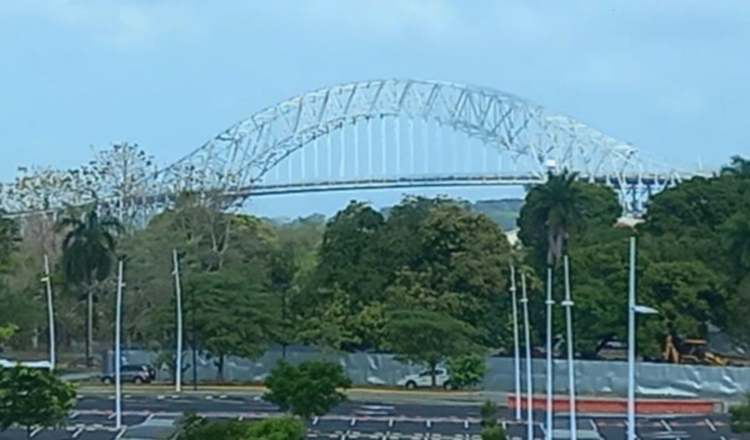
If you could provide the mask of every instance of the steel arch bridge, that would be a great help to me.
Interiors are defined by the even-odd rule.
[[[692,176],[644,159],[634,146],[608,136],[569,117],[548,112],[541,107],[513,95],[492,89],[450,82],[406,79],[389,79],[347,83],[317,90],[292,98],[262,110],[228,128],[183,158],[149,176],[127,200],[106,199],[109,206],[124,209],[146,205],[152,213],[173,202],[176,195],[184,191],[219,194],[229,201],[241,204],[250,197],[323,191],[491,185],[496,186],[528,186],[544,182],[549,172],[564,169],[577,172],[580,179],[605,184],[615,189],[626,213],[639,213],[651,194]],[[62,204],[79,204],[83,201],[77,197],[73,202],[62,200],[59,206],[46,207],[47,212],[62,209]],[[5,210],[22,215],[23,207]]]
[[[640,211],[647,196],[690,176],[645,160],[634,146],[608,136],[569,117],[551,113],[521,98],[496,90],[451,82],[391,79],[356,82],[316,90],[269,107],[233,125],[188,155],[157,174],[159,194],[174,194],[182,190],[217,191],[239,200],[252,196],[340,190],[485,185],[532,185],[544,181],[550,168],[574,170],[582,179],[604,183],[616,189],[627,212]]]

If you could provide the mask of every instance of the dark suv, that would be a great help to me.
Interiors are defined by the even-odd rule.
[[[137,384],[152,382],[156,376],[156,371],[150,365],[142,364],[137,364],[133,365],[125,365],[121,367],[121,382],[131,382]],[[113,384],[115,380],[115,374],[114,371],[103,375],[101,379],[104,384]]]

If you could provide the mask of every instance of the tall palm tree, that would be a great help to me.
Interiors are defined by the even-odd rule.
[[[721,171],[721,175],[730,175],[739,177],[750,178],[750,159],[746,159],[742,156],[736,155],[731,158],[730,165],[723,167]]]
[[[565,246],[571,230],[581,222],[582,218],[581,210],[582,192],[575,184],[577,173],[571,173],[565,170],[559,174],[549,174],[547,182],[536,188],[537,194],[536,201],[539,207],[539,214],[545,221],[547,232],[547,262],[548,266],[558,265],[565,251]]]
[[[68,230],[62,243],[63,257],[63,267],[66,283],[84,288],[86,296],[87,311],[86,326],[86,361],[88,366],[92,365],[94,287],[95,281],[102,281],[109,276],[113,268],[113,259],[115,248],[115,235],[123,229],[116,219],[109,217],[100,217],[94,206],[81,217],[71,215],[62,219],[58,224],[59,230]]]
[[[750,269],[750,216],[746,213],[739,213],[729,218],[722,228],[722,231],[725,235],[730,257],[733,259],[734,266],[739,279],[743,278]]]

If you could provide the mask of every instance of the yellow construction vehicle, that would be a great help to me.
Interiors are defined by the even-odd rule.
[[[721,356],[711,352],[708,348],[707,341],[702,339],[682,339],[671,335],[667,335],[665,343],[665,348],[663,354],[664,361],[672,363],[719,366],[728,366],[728,361]]]

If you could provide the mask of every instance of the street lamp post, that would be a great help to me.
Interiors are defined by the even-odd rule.
[[[529,318],[528,307],[528,298],[526,286],[526,278],[525,273],[521,272],[522,292],[522,297],[521,302],[523,307],[526,357],[526,372],[527,404],[527,440],[534,440],[533,407],[533,387],[532,372],[531,349]]]
[[[553,418],[553,382],[552,341],[552,308],[555,303],[553,299],[552,292],[553,287],[552,284],[553,280],[552,267],[547,267],[547,297],[545,302],[546,308],[546,429],[546,440],[552,440]]]
[[[46,286],[47,303],[48,313],[49,339],[49,354],[50,370],[54,370],[56,363],[55,330],[54,315],[53,298],[51,282],[51,276],[49,266],[49,260],[47,254],[44,257],[44,267],[45,275],[42,279]]]
[[[176,304],[176,349],[175,372],[175,392],[181,392],[182,376],[182,345],[183,341],[182,318],[182,304],[181,283],[179,269],[179,264],[178,255],[176,249],[173,249],[173,261],[175,282]]]
[[[197,386],[197,341],[196,320],[195,289],[192,289],[191,294],[191,315],[192,327],[191,331],[192,333],[191,337],[192,339],[192,383],[193,391],[197,391],[198,387]]]
[[[639,305],[636,302],[636,238],[631,236],[630,243],[630,254],[628,308],[628,389],[627,412],[627,440],[636,440],[635,401],[635,364],[636,342],[636,314],[658,314],[658,311],[650,307]]]
[[[513,334],[514,338],[514,362],[515,384],[515,419],[520,420],[522,416],[521,409],[520,359],[518,317],[517,302],[517,289],[515,275],[515,268],[512,264],[510,267],[511,282],[512,306]]]
[[[567,339],[566,343],[567,349],[568,373],[569,405],[570,431],[570,440],[577,440],[576,400],[574,359],[574,345],[572,323],[572,308],[574,304],[571,297],[569,269],[569,259],[566,254],[564,257],[564,271],[565,299],[562,304],[566,312],[566,327]]]
[[[123,278],[123,260],[119,260],[118,265],[118,274],[116,300],[115,333],[115,405],[116,429],[121,429],[122,423],[121,388],[121,327]]]

